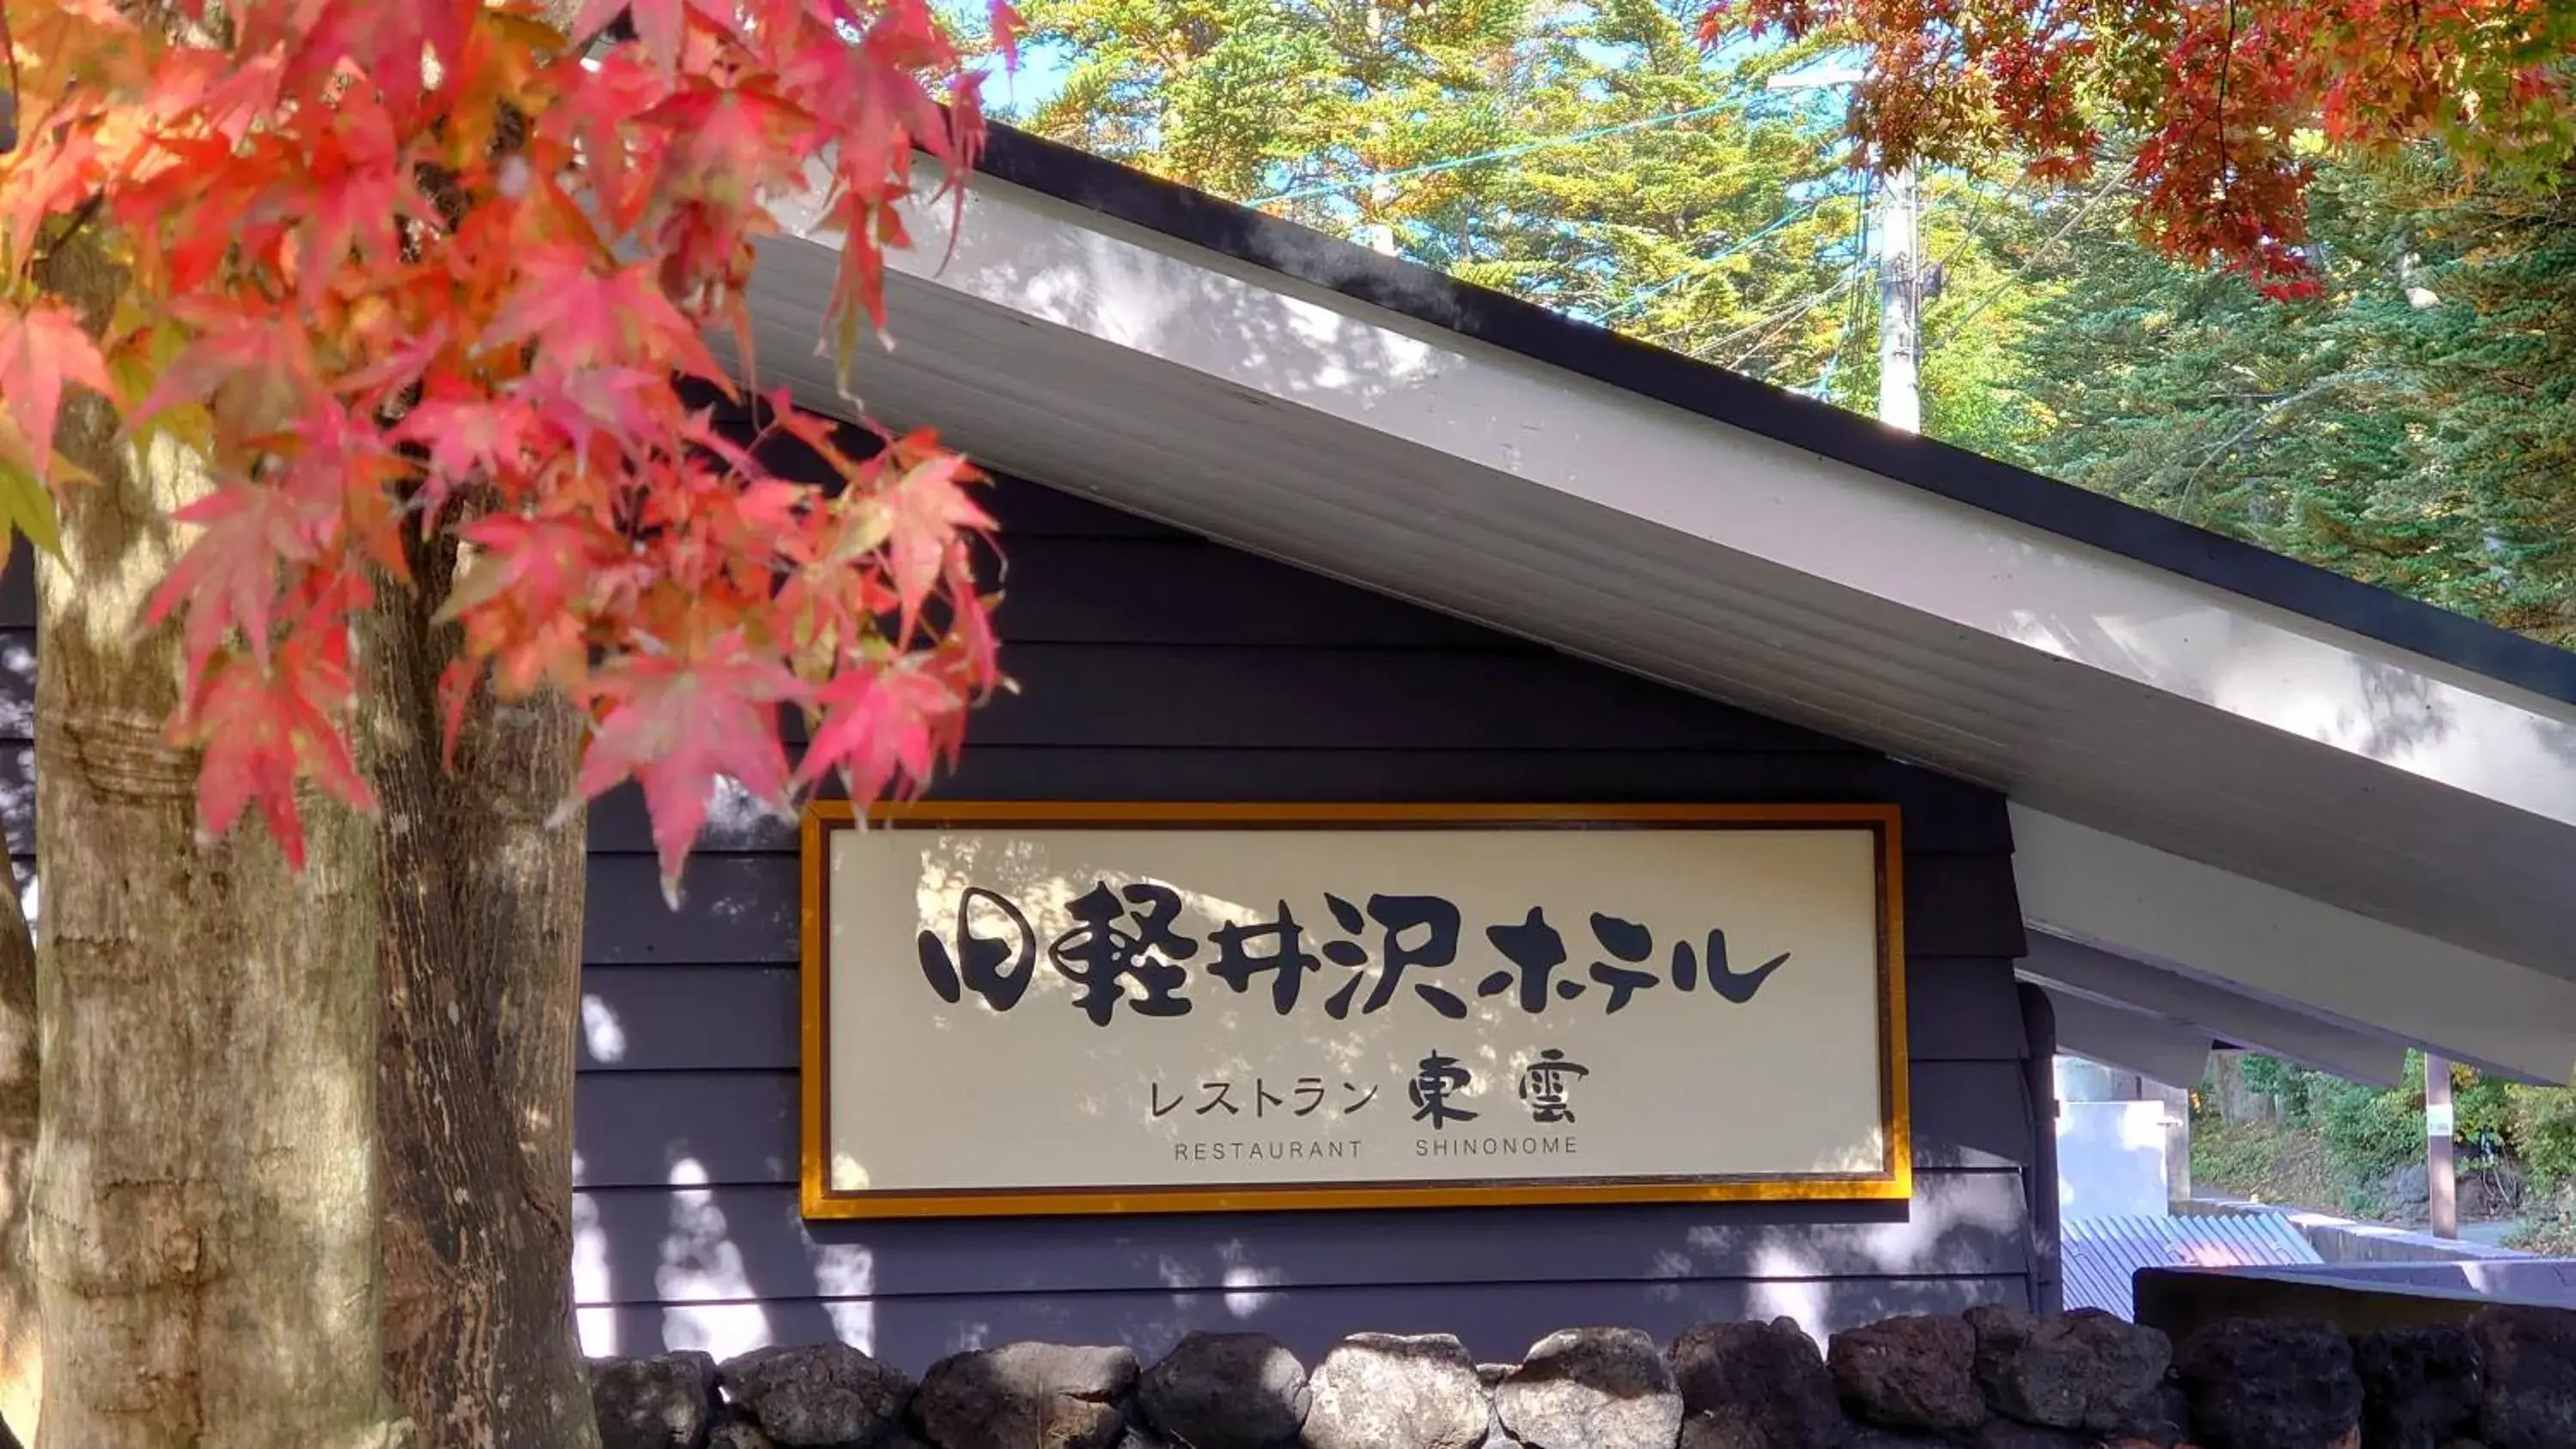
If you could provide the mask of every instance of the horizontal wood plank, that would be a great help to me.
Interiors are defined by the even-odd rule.
[[[1541,1337],[1572,1325],[1628,1326],[1666,1342],[1694,1324],[1792,1316],[1816,1338],[1900,1314],[1955,1314],[1982,1303],[2027,1308],[2029,1282],[2019,1274],[1965,1277],[1589,1284],[1521,1283],[1286,1291],[1260,1288],[958,1298],[834,1298],[695,1305],[626,1305],[577,1309],[585,1350],[597,1354],[639,1355],[684,1348],[705,1349],[722,1358],[774,1343],[851,1342],[915,1376],[949,1353],[1017,1341],[1126,1345],[1151,1364],[1189,1332],[1263,1331],[1312,1364],[1338,1339],[1359,1332],[1451,1333],[1481,1362],[1513,1362]]]
[[[1142,1289],[1173,1291],[1225,1287],[1249,1273],[1265,1286],[1310,1288],[1478,1282],[1678,1282],[1763,1275],[1803,1278],[2019,1273],[2029,1261],[2021,1176],[2008,1172],[1926,1173],[1911,1204],[1737,1204],[1035,1218],[1019,1220],[803,1221],[791,1187],[582,1189],[575,1218],[594,1268],[577,1290],[586,1302],[615,1303],[832,1296],[902,1297],[962,1294],[1061,1294]],[[683,1275],[666,1271],[681,1263],[704,1263],[707,1271]]]
[[[24,537],[13,530],[4,565],[0,563],[0,630],[34,629],[37,622],[37,601],[34,581],[35,561],[33,550]]]
[[[32,741],[36,687],[36,631],[32,620],[22,626],[0,627],[0,742],[17,743]]]
[[[1911,1073],[1914,1161],[1918,1169],[2023,1169],[2030,1163],[2033,1115],[2021,1061],[1938,1061],[1916,1060]]]
[[[799,1060],[799,972],[791,967],[681,966],[589,970],[583,974],[578,1067],[582,1072],[648,1070],[794,1070]]]
[[[1251,648],[1187,645],[1010,643],[1005,635],[1002,666],[1019,688],[982,705],[969,722],[970,738],[988,744],[1088,747],[1643,749],[1750,750],[1862,753],[1857,746],[1563,656],[1517,649],[1482,651],[1344,648]],[[784,733],[801,741],[801,715],[787,713]]]
[[[2029,1049],[2012,961],[2006,958],[1948,958],[1917,955],[1910,959],[1907,994],[1909,1048],[1916,1061],[2022,1061]]]
[[[1650,750],[1469,750],[1148,748],[1070,749],[997,745],[970,731],[957,774],[939,780],[931,798],[966,800],[1112,799],[1142,801],[1245,800],[1294,802],[1445,803],[1896,803],[1902,808],[1909,852],[2008,855],[2012,845],[2004,798],[1981,787],[1878,757],[1801,751]],[[796,827],[731,800],[720,804],[697,848],[716,853],[794,852]],[[591,807],[588,829],[595,853],[651,853],[653,845],[640,794],[631,784],[610,792]]]
[[[34,785],[34,748],[32,743],[0,743],[0,832],[4,832],[8,850],[13,855],[33,856],[35,850],[36,796]]]
[[[800,880],[794,856],[691,856],[682,874],[679,907],[671,909],[660,893],[658,866],[651,856],[591,856],[585,874],[584,962],[591,965],[650,964],[795,964],[799,959]]]
[[[1909,852],[1904,861],[1905,944],[1909,955],[2018,959],[2028,952],[2011,862],[2007,857]]]
[[[1543,646],[1290,566],[1189,537],[1151,538],[1005,537],[995,626],[1007,652],[1014,644],[1079,643],[1468,649],[1545,653]]]

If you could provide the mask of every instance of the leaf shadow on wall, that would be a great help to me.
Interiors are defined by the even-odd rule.
[[[582,1102],[575,1121],[582,1162],[580,1313],[590,1351],[630,1354],[686,1346],[726,1355],[765,1344],[842,1339],[917,1373],[947,1353],[1020,1339],[1127,1344],[1149,1361],[1190,1330],[1269,1332],[1310,1361],[1351,1331],[1456,1333],[1480,1359],[1510,1362],[1547,1333],[1570,1326],[1626,1323],[1666,1339],[1698,1321],[1791,1315],[1816,1335],[1899,1311],[1955,1310],[1978,1301],[2023,1301],[2029,1244],[2021,1153],[2031,1130],[2014,1062],[1918,1065],[1918,1097],[1972,1098],[1964,1087],[1994,1075],[2014,1095],[1969,1113],[1928,1102],[1918,1113],[1918,1193],[1912,1204],[1729,1204],[806,1223],[797,1209],[796,930],[799,863],[790,843],[769,836],[760,847],[693,860],[676,920],[654,898],[649,856],[593,855]]]

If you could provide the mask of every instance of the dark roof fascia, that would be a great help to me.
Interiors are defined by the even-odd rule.
[[[976,169],[1002,181],[1799,449],[2560,702],[2576,705],[2576,654],[1948,444],[1884,427],[1873,420],[1306,228],[1007,126],[993,125]]]

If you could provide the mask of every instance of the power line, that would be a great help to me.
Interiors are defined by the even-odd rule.
[[[1717,253],[1695,262],[1669,277],[1631,296],[1626,300],[1598,314],[1595,320],[1602,322],[1639,308],[1684,282],[1745,251],[1764,238],[1809,214],[1829,200],[1857,194],[1849,191],[1827,190],[1793,208]]]
[[[1690,356],[1713,357],[1722,365],[1735,366],[1722,355],[1724,350],[1738,340],[1759,332],[1763,334],[1747,352],[1756,353],[1781,329],[1796,322],[1820,306],[1842,295],[1867,271],[1867,259],[1863,258],[1843,268],[1839,279],[1819,293],[1796,300],[1706,345],[1686,348]],[[1690,331],[1697,324],[1686,323],[1651,335],[1647,340],[1662,344]]]
[[[1840,366],[1844,350],[1858,337],[1867,309],[1866,293],[1855,290],[1848,306],[1843,329],[1837,336],[1818,380],[1818,397],[1822,397],[1823,385]],[[1865,181],[1863,189],[1864,204],[1858,209],[1854,241],[1854,270],[1846,273],[1847,279],[1857,276],[1857,270],[1870,256],[1871,193],[1875,182],[1872,178]]]
[[[1325,183],[1257,198],[1245,204],[1253,208],[1328,195],[1522,155],[1610,135],[1650,128],[1713,114],[1731,108],[1734,102],[1722,102],[1678,112],[1581,130],[1480,153],[1386,172],[1371,173],[1339,182]]]
[[[1932,270],[1941,274],[1973,244],[1981,239],[1996,213],[1996,208],[1989,208],[1980,214],[1947,253],[1935,261]],[[2032,178],[2025,172],[1997,201],[1996,207],[2009,207],[2021,194]],[[1974,188],[1976,178],[1972,174],[1967,178],[1970,189]],[[1931,209],[1927,203],[1926,213]]]
[[[2066,223],[2032,250],[2024,260],[1995,285],[1982,294],[1960,315],[1948,321],[1941,335],[1943,342],[1956,336],[1966,325],[2007,291],[2024,280],[2035,265],[2088,218],[2098,206],[2118,188],[2124,178],[2116,174],[2084,201]]]

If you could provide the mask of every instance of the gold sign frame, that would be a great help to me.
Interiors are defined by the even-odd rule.
[[[1480,1183],[1410,1183],[937,1190],[834,1190],[827,1171],[830,1130],[830,836],[857,825],[857,814],[844,799],[809,802],[801,821],[800,1204],[807,1219],[873,1219],[1526,1205],[1764,1201],[1901,1201],[1911,1198],[1913,1177],[1902,889],[1901,808],[1894,804],[1521,805],[1192,802],[883,802],[868,809],[870,828],[916,829],[1039,826],[1051,828],[1402,829],[1858,829],[1874,835],[1877,896],[1877,985],[1882,1163],[1875,1172],[1674,1179]]]

